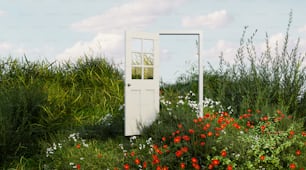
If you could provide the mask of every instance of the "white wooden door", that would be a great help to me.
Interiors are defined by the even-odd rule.
[[[125,39],[126,49],[125,72],[125,136],[140,135],[142,126],[147,126],[151,124],[156,118],[159,111],[159,33],[126,32]]]

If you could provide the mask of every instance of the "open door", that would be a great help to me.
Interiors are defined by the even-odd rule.
[[[140,135],[142,126],[147,126],[151,124],[156,118],[159,111],[159,33],[126,32],[126,41],[125,43],[126,47],[125,72],[125,136]]]

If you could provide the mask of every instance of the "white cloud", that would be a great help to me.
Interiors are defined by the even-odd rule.
[[[298,32],[302,33],[306,33],[306,25],[303,26],[299,28],[298,27]]]
[[[93,40],[87,41],[83,41],[81,40],[75,43],[72,47],[68,48],[62,53],[57,55],[56,60],[61,61],[65,60],[76,61],[80,57],[84,56],[84,54],[94,56],[104,56],[113,60],[118,61],[122,63],[124,55],[124,30],[131,30],[129,31],[141,30],[147,27],[159,17],[169,13],[173,10],[182,4],[185,0],[175,0],[159,1],[158,3],[154,0],[136,0],[132,1],[126,1],[127,3],[112,8],[100,15],[93,16],[71,25],[72,29],[79,31],[90,32],[97,33]]]
[[[238,45],[224,40],[219,40],[214,46],[208,49],[201,50],[203,51],[203,52],[202,56],[204,61],[204,64],[207,64],[208,62],[214,66],[212,67],[218,67],[219,61],[219,57],[221,54],[222,53],[224,58],[227,62],[232,63],[234,60]]]
[[[123,44],[124,42],[123,35],[119,34],[112,33],[108,34],[98,33],[96,37],[92,40],[90,41],[80,41],[74,44],[72,47],[68,48],[62,53],[56,56],[56,60],[59,61],[65,61],[69,60],[73,62],[77,60],[79,58],[84,57],[84,55],[88,55],[89,57],[102,56],[108,57],[118,61],[123,55]]]
[[[182,22],[182,26],[189,28],[206,27],[213,29],[222,27],[228,24],[232,21],[232,17],[230,16],[226,10],[219,10],[221,11],[216,11],[207,15],[197,16],[187,16],[183,17]]]
[[[6,14],[6,12],[2,10],[0,10],[0,17],[3,16],[7,15]]]
[[[76,23],[72,24],[72,28],[77,31],[96,32],[110,32],[119,31],[127,29],[131,30],[142,29],[146,27],[154,21],[158,17],[170,12],[177,7],[182,4],[185,0],[169,0],[165,1],[145,0],[134,0],[120,6],[114,7],[110,9],[104,13],[100,15],[93,16]]]

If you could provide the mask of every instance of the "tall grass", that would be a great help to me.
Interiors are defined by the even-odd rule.
[[[261,53],[258,52],[254,43],[257,30],[247,38],[247,28],[244,29],[240,42],[240,46],[237,51],[232,65],[224,59],[231,56],[224,56],[221,54],[218,68],[211,66],[204,71],[204,96],[221,102],[225,106],[230,106],[237,115],[243,114],[244,111],[248,109],[264,108],[267,112],[271,112],[277,108],[294,115],[299,118],[304,118],[306,114],[305,100],[306,92],[306,67],[302,65],[305,55],[305,51],[300,52],[299,45],[299,38],[291,49],[289,41],[290,27],[292,20],[292,13],[290,13],[289,21],[285,36],[281,42],[276,42],[274,50],[272,49],[268,34],[266,34],[265,50]],[[191,72],[191,74],[180,78],[178,82],[174,85],[166,85],[165,87],[174,91],[182,92],[190,89],[197,93],[197,72]]]
[[[32,156],[40,152],[39,145],[40,141],[50,139],[50,136],[61,131],[67,131],[80,127],[99,125],[106,114],[119,115],[119,108],[123,103],[123,85],[122,72],[113,65],[104,59],[94,58],[88,58],[79,61],[75,64],[70,63],[66,63],[62,65],[55,65],[54,63],[42,62],[31,62],[26,59],[20,61],[9,58],[5,61],[1,61],[0,66],[0,81],[0,139],[1,161],[17,159],[21,156]]]

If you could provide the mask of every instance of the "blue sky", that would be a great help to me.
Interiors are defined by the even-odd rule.
[[[4,0],[0,4],[0,56],[4,58],[9,56],[18,57],[25,55],[31,60],[40,60],[45,59],[52,61],[75,60],[84,54],[96,56],[104,56],[122,65],[124,61],[124,31],[137,31],[158,32],[166,30],[199,30],[203,32],[203,42],[201,46],[203,62],[217,64],[219,54],[223,52],[225,59],[231,62],[239,45],[239,41],[244,27],[248,26],[248,35],[252,34],[254,30],[258,30],[255,40],[258,51],[262,51],[266,33],[268,33],[272,44],[277,41],[281,44],[288,23],[289,11],[293,10],[293,21],[290,33],[292,46],[297,38],[301,38],[300,44],[301,52],[306,52],[306,9],[305,11],[306,1],[294,0],[169,0],[114,0],[110,1],[102,0]],[[179,71],[182,65],[189,67],[187,63],[196,63],[194,39],[187,37],[163,37],[161,44],[161,73],[168,72],[165,68],[170,69],[169,77]]]

